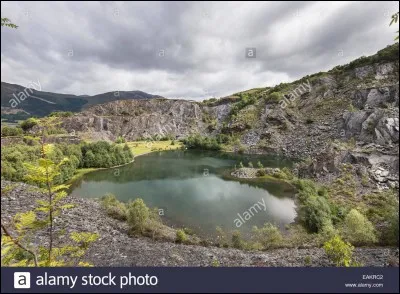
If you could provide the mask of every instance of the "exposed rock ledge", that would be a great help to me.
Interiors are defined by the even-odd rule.
[[[218,260],[221,266],[264,266],[269,267],[280,266],[289,267],[306,266],[305,260],[311,259],[310,266],[330,266],[323,250],[319,248],[297,249],[280,249],[263,252],[248,252],[232,249],[175,244],[170,242],[159,242],[143,237],[135,238],[127,236],[124,224],[107,216],[96,200],[74,198],[69,195],[69,200],[77,205],[74,209],[67,210],[62,218],[57,220],[57,226],[64,227],[67,232],[72,230],[97,232],[100,236],[88,252],[86,259],[97,266],[211,266],[213,260]],[[44,196],[31,190],[29,185],[18,183],[8,195],[1,197],[1,213],[3,221],[7,222],[18,212],[22,212],[34,208],[36,201]],[[383,266],[390,264],[399,259],[399,248],[357,248],[355,254],[358,260],[366,266]],[[39,233],[36,238],[35,243],[41,242],[44,237]],[[1,184],[2,188],[11,183],[2,180]]]

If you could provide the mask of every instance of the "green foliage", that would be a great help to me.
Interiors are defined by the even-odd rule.
[[[176,233],[176,242],[179,243],[185,243],[188,239],[187,235],[186,234],[184,231],[185,230],[177,230]]]
[[[123,137],[122,136],[118,136],[116,140],[115,141],[116,144],[126,143],[126,139]]]
[[[232,246],[233,248],[242,249],[245,247],[245,243],[242,238],[241,235],[241,233],[237,230],[236,230],[232,232],[231,243],[232,241]]]
[[[307,229],[312,232],[318,232],[322,230],[323,226],[332,221],[332,205],[328,202],[327,198],[326,191],[323,187],[318,187],[313,181],[309,180],[299,180],[295,183],[298,189],[298,194],[297,196],[300,202],[299,213],[300,220]]]
[[[280,92],[274,92],[270,93],[270,94],[266,96],[265,101],[267,102],[274,103],[278,103],[282,100],[283,96]]]
[[[221,146],[215,138],[205,137],[200,136],[202,135],[197,134],[196,135],[192,135],[182,140],[182,141],[188,149],[195,149],[210,150],[214,150],[218,151],[222,148]]]
[[[73,112],[69,111],[56,111],[51,113],[47,116],[50,117],[69,117],[73,116]]]
[[[115,144],[111,144],[105,141],[100,141],[92,143],[84,143],[81,148],[82,152],[83,161],[81,163],[81,167],[88,168],[94,167],[95,168],[106,167],[104,168],[125,164],[133,160],[133,154],[130,148],[126,145],[123,147],[119,145]]]
[[[272,224],[268,223],[267,223],[261,228],[256,227],[258,226],[254,226],[252,230],[253,236],[252,236],[254,241],[262,245],[264,249],[276,248],[282,245],[283,239],[283,238],[278,228]]]
[[[253,168],[253,163],[251,162],[249,162],[248,165],[249,168]]]
[[[140,233],[143,234],[144,232],[145,227],[150,215],[149,209],[146,205],[142,199],[138,198],[128,204],[127,209],[127,220],[132,232],[136,233]]]
[[[321,231],[325,222],[331,220],[331,212],[330,207],[328,202],[325,198],[321,197],[317,197],[313,196],[308,198],[300,207],[300,213],[299,211],[301,221],[308,230],[312,232],[317,232]]]
[[[352,209],[346,216],[344,220],[342,231],[342,235],[344,236],[344,239],[355,245],[363,245],[375,243],[377,240],[374,227],[372,223],[363,215],[356,209]]]
[[[23,213],[17,214],[14,218],[14,227],[18,237],[12,237],[2,222],[2,228],[5,234],[2,237],[2,265],[11,266],[88,266],[89,264],[81,260],[89,246],[93,242],[97,240],[98,235],[88,232],[72,232],[69,239],[75,244],[67,243],[58,247],[54,246],[56,237],[55,232],[56,223],[54,221],[54,217],[60,217],[65,209],[69,209],[75,206],[65,201],[67,185],[55,185],[56,178],[61,174],[61,169],[65,163],[69,161],[66,157],[56,164],[47,156],[52,148],[48,145],[41,144],[41,156],[36,164],[26,163],[23,164],[26,171],[25,177],[28,182],[38,185],[38,190],[47,196],[45,199],[37,200],[37,207],[33,210]],[[48,241],[46,245],[39,244],[38,248],[29,248],[21,243],[31,239],[40,230],[46,231],[48,235]]]
[[[1,126],[1,135],[2,137],[15,136],[20,136],[24,133],[23,132],[22,128],[18,127]]]
[[[257,167],[261,169],[265,167],[263,165],[259,160],[257,163]]]
[[[229,247],[229,242],[226,234],[221,227],[217,226],[216,228],[217,234],[217,245],[220,247],[225,247],[225,248]]]
[[[211,266],[214,267],[219,267],[220,266],[220,262],[216,259],[213,259]]]
[[[265,169],[259,169],[258,171],[257,169],[256,176],[258,177],[262,177],[266,175],[266,173]]]
[[[102,207],[106,210],[107,214],[113,218],[123,221],[127,221],[127,208],[125,204],[121,202],[116,199],[115,195],[111,194],[105,194],[101,199],[101,201]]]
[[[348,267],[357,265],[353,260],[353,252],[354,248],[351,244],[344,241],[337,235],[330,240],[325,243],[323,247],[328,257],[336,266],[341,267]]]
[[[38,125],[39,121],[38,119],[34,118],[28,118],[28,119],[20,123],[20,126],[25,132],[30,130],[31,129],[35,126]]]
[[[397,43],[390,45],[383,49],[377,52],[377,54],[367,57],[363,56],[353,61],[346,65],[337,66],[328,72],[339,73],[354,69],[354,68],[361,67],[367,65],[371,65],[375,63],[389,62],[394,61],[399,61],[399,43]]]
[[[18,26],[14,24],[7,18],[1,18],[1,26],[4,27],[2,26],[6,27],[13,28],[15,29],[19,27]]]
[[[246,93],[240,93],[239,96],[240,96],[240,100],[232,106],[231,110],[230,115],[231,116],[237,115],[239,111],[249,105],[255,104],[256,100],[257,102],[257,97],[254,95],[250,95]]]
[[[390,27],[393,24],[397,24],[399,19],[399,12],[396,13],[391,16],[391,21],[389,25]],[[399,29],[397,32],[397,37],[396,35],[395,40],[398,40],[399,38]]]

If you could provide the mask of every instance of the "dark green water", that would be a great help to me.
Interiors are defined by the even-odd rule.
[[[241,161],[246,166],[249,161],[256,165],[257,161],[261,161],[265,167],[277,167],[290,166],[291,162],[275,157],[239,155],[211,152],[185,151],[165,151],[141,156],[136,158],[134,163],[116,169],[102,170],[84,175],[81,179],[73,183],[71,190],[73,195],[82,197],[97,198],[107,193],[113,193],[119,200],[127,202],[140,196],[148,206],[162,209],[164,214],[162,218],[165,223],[174,227],[189,227],[202,237],[214,237],[216,232],[215,227],[219,226],[228,231],[239,229],[246,235],[254,225],[261,226],[266,222],[271,222],[281,227],[293,221],[296,215],[293,198],[294,192],[288,185],[276,181],[256,180],[239,181],[230,177],[230,173]]]

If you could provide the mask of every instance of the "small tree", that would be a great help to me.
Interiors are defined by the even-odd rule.
[[[330,240],[325,243],[323,247],[328,257],[336,266],[341,267],[348,267],[358,265],[352,259],[354,247],[349,243],[347,243],[340,238],[339,236],[335,236]]]
[[[252,230],[253,234],[253,239],[257,242],[259,243],[266,249],[279,247],[282,244],[283,238],[278,228],[272,224],[268,223],[265,223],[263,227],[259,228],[255,225]]]
[[[177,230],[176,233],[176,242],[178,243],[182,243],[186,242],[188,238],[185,232],[183,231],[185,230]]]
[[[127,219],[132,231],[134,232],[143,234],[144,232],[145,226],[147,221],[149,217],[149,210],[148,208],[142,199],[139,198],[128,204],[128,212]]]
[[[351,243],[355,245],[361,245],[375,243],[377,240],[375,233],[375,230],[372,223],[363,215],[358,211],[356,209],[352,209],[346,216],[343,224],[342,233],[344,239]]]
[[[24,164],[26,171],[25,179],[29,182],[38,186],[38,191],[46,195],[48,200],[37,200],[38,207],[35,210],[17,214],[14,218],[15,227],[18,237],[12,236],[2,220],[1,227],[5,234],[2,238],[2,264],[8,265],[31,266],[66,266],[79,265],[83,266],[90,265],[81,260],[90,243],[98,239],[98,235],[88,232],[79,233],[77,232],[70,233],[70,239],[74,242],[76,246],[69,244],[59,247],[54,247],[54,243],[56,235],[54,218],[61,215],[62,211],[74,207],[69,203],[65,203],[64,199],[68,194],[64,191],[70,186],[64,185],[55,185],[55,180],[61,175],[61,169],[68,160],[66,157],[56,164],[47,157],[52,150],[52,146],[46,144],[46,131],[47,127],[54,124],[53,120],[51,119],[42,121],[41,128],[41,157],[36,165],[32,164]],[[40,245],[38,250],[31,249],[21,243],[28,242],[36,230],[47,229],[48,233],[48,245],[44,246]],[[29,255],[19,258],[21,251]],[[42,217],[38,218],[36,212],[40,212]]]
[[[238,230],[234,230],[236,231],[233,231],[231,241],[232,239],[232,247],[239,249],[243,249],[245,246],[245,244],[243,240],[242,239],[241,234]]]

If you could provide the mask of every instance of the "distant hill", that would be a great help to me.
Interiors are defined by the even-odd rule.
[[[55,111],[67,111],[78,112],[89,106],[119,100],[162,98],[161,96],[154,95],[139,91],[121,91],[109,92],[92,96],[88,95],[75,95],[46,92],[35,90],[35,85],[29,89],[19,85],[1,82],[1,110],[2,118],[9,118],[10,115],[15,115],[15,109],[20,109],[24,116],[45,116]]]

